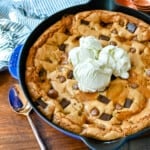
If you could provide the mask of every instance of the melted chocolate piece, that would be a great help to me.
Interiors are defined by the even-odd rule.
[[[42,68],[39,72],[38,75],[39,73],[39,77],[41,82],[45,81],[47,72],[46,71],[46,70]]]
[[[115,46],[118,44],[114,41],[110,41],[109,44]]]
[[[132,47],[131,46],[130,51],[131,53],[135,53],[136,51],[136,49]]]
[[[101,120],[107,121],[111,120],[112,116],[112,115],[105,113],[103,113],[100,117]]]
[[[107,97],[103,95],[99,95],[97,99],[101,102],[107,104],[111,101],[107,98]]]
[[[126,108],[130,108],[130,107],[133,102],[133,100],[128,98],[126,98],[124,106]]]
[[[113,74],[111,77],[111,81],[115,80],[116,78]]]
[[[126,28],[129,32],[134,33],[137,27],[134,23],[132,23],[128,22],[126,26]]]
[[[116,34],[119,32],[115,29],[114,29],[110,32]]]
[[[107,23],[106,23],[102,21],[101,20],[100,25],[103,27],[105,27],[109,24]]]
[[[64,33],[67,35],[71,35],[70,31],[68,30],[70,29],[65,29]]]
[[[60,82],[62,83],[66,81],[66,78],[63,76],[58,76]]]
[[[110,37],[104,35],[100,35],[99,38],[99,39],[107,41],[111,40],[110,39]]]
[[[140,50],[139,53],[141,56],[143,54],[143,50]]]
[[[66,44],[62,43],[62,44],[58,46],[61,51],[65,51],[66,47]]]
[[[95,106],[90,112],[92,116],[98,116],[99,115],[99,111]]]
[[[108,27],[112,26],[112,23],[108,22],[108,23],[101,21],[100,24],[102,27]]]
[[[64,97],[60,103],[63,108],[63,109],[67,107],[70,103],[70,101],[65,98]]]
[[[120,19],[119,24],[122,28],[124,26],[124,22],[125,21],[121,20]]]
[[[71,70],[69,70],[67,74],[67,78],[70,79],[74,78],[73,77],[73,71]]]
[[[79,36],[75,37],[75,40],[79,40],[81,37],[82,36]]]
[[[57,98],[58,96],[58,92],[54,89],[50,89],[48,92],[48,96],[52,98]]]
[[[40,98],[35,102],[37,106],[38,105],[40,105],[44,110],[47,106],[47,103],[46,103]]]
[[[80,23],[85,25],[89,25],[89,21],[83,20],[82,19]]]

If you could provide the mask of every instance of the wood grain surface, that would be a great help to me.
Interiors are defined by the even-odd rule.
[[[7,71],[3,71],[5,72],[0,72],[0,150],[39,150],[39,146],[34,136],[30,126],[25,116],[19,115],[12,111],[12,110],[9,105],[8,100],[8,92],[11,86],[15,83],[17,83],[17,80],[13,79]],[[89,148],[81,141],[68,136],[58,131],[50,126],[46,123],[33,111],[30,115],[45,145],[48,150],[89,150]],[[121,150],[150,150],[150,135],[149,135],[133,140],[127,143],[122,147],[121,146]]]

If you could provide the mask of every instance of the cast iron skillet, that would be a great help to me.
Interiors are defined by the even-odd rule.
[[[120,139],[109,141],[100,141],[93,139],[87,138],[74,133],[68,131],[56,125],[49,120],[37,109],[35,105],[32,101],[28,91],[27,88],[25,81],[25,69],[26,61],[29,51],[30,48],[37,39],[46,29],[57,21],[60,20],[63,15],[70,14],[75,14],[75,13],[87,10],[100,9],[114,11],[122,12],[136,17],[150,24],[150,16],[147,15],[138,11],[120,5],[115,2],[116,1],[110,0],[90,0],[88,3],[81,5],[68,8],[57,13],[51,16],[40,24],[31,34],[23,47],[19,57],[18,64],[19,67],[18,70],[19,81],[26,97],[31,104],[35,112],[45,121],[51,126],[60,131],[72,137],[82,140],[90,149],[97,150],[112,150],[117,149],[123,144],[127,141],[131,139],[139,136],[150,131],[150,128],[147,128],[137,133]]]

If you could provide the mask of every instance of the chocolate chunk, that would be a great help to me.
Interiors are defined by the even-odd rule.
[[[139,53],[141,56],[143,54],[143,50],[140,50]]]
[[[100,117],[101,120],[107,121],[111,120],[112,116],[112,115],[105,113],[103,113]]]
[[[36,101],[36,105],[40,105],[44,110],[47,106],[47,103],[46,103],[40,98]]]
[[[58,96],[58,92],[54,89],[50,89],[48,92],[48,96],[52,98],[57,98]]]
[[[121,20],[120,19],[119,24],[122,28],[124,26],[124,22],[125,21]]]
[[[45,62],[46,61],[50,63],[53,63],[53,61],[49,58],[45,58]]]
[[[58,46],[61,51],[65,51],[66,47],[66,44],[62,43],[62,44]]]
[[[70,101],[65,98],[64,97],[60,103],[63,108],[66,108],[70,103]]]
[[[108,23],[101,21],[100,24],[102,27],[109,27],[113,24],[109,22]]]
[[[59,81],[62,83],[66,81],[66,78],[63,76],[58,76]]]
[[[111,81],[115,80],[116,78],[113,74],[111,77]]]
[[[101,20],[100,25],[103,27],[105,27],[109,24],[107,23],[106,23],[102,21]]]
[[[70,31],[67,29],[65,29],[64,33],[67,35],[71,35]]]
[[[129,32],[134,33],[137,27],[134,23],[132,23],[128,22],[126,26],[126,28]]]
[[[130,51],[131,53],[135,53],[136,51],[136,49],[132,47],[131,46]]]
[[[75,37],[75,40],[79,40],[81,37],[82,36],[79,36]]]
[[[109,44],[115,46],[118,44],[114,41],[110,41]]]
[[[95,106],[90,112],[92,116],[98,116],[99,115],[99,111]]]
[[[132,99],[126,98],[124,106],[126,108],[130,108],[131,105],[133,101]]]
[[[110,39],[110,37],[104,35],[100,35],[99,38],[99,39],[109,41]]]
[[[67,74],[67,78],[70,79],[74,78],[73,77],[73,71],[71,70],[69,70]]]
[[[38,74],[39,74],[39,78],[41,82],[45,81],[47,73],[45,69],[41,68]]]
[[[85,25],[89,25],[89,21],[87,21],[82,19],[80,23]]]
[[[97,99],[101,102],[107,104],[111,101],[107,98],[107,97],[103,95],[99,95]]]
[[[114,29],[110,32],[116,34],[119,32],[115,29]]]

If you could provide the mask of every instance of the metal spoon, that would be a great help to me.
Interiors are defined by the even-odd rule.
[[[28,103],[19,85],[17,84],[16,84],[10,88],[9,93],[9,101],[10,105],[13,110],[14,111],[19,114],[24,115],[26,116],[28,120],[34,134],[36,138],[41,150],[46,150],[46,149],[42,141],[43,140],[41,140],[36,128],[35,129],[35,125],[33,123],[31,118],[30,117],[30,113],[32,109],[31,105]]]

